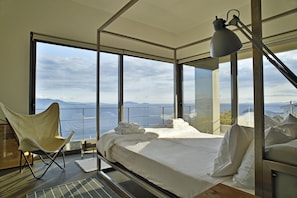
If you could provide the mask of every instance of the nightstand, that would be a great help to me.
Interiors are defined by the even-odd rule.
[[[18,145],[12,130],[8,124],[0,124],[0,148],[1,146],[0,153],[0,170],[5,169],[17,167],[21,166],[20,165],[21,154],[18,149]],[[31,156],[30,159],[30,163],[33,164],[33,156]],[[24,158],[22,158],[22,164],[26,163],[25,162]]]

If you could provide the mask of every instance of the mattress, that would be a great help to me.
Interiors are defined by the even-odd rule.
[[[200,193],[218,183],[231,183],[233,177],[211,177],[210,172],[212,171],[214,159],[217,155],[218,150],[223,137],[199,132],[191,126],[186,129],[160,128],[145,128],[146,134],[118,135],[111,131],[101,137],[97,145],[99,152],[108,160],[114,162],[118,162],[131,171],[141,176],[160,187],[171,192],[180,197],[192,197]]]
[[[295,166],[297,166],[297,157],[296,159],[297,153],[297,139],[294,139],[294,140],[284,143],[280,144],[276,144],[268,146],[265,149],[265,157],[270,160],[276,161],[288,164]],[[285,152],[285,156],[284,154]]]

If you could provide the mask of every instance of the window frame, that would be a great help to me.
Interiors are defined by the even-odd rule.
[[[76,48],[96,51],[97,47],[96,45],[89,43],[83,42],[67,39],[55,37],[37,33],[31,32],[30,35],[30,64],[29,85],[29,114],[34,114],[36,113],[35,109],[36,103],[35,105],[36,97],[36,66],[37,42],[39,42],[63,46]]]

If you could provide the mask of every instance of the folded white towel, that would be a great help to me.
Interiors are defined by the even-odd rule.
[[[176,118],[178,119],[173,119],[167,120],[166,125],[168,128],[182,128],[190,125],[189,124],[189,123],[185,121],[181,118]]]
[[[115,133],[118,134],[124,135],[133,134],[140,134],[145,132],[145,129],[141,128],[137,129],[129,128],[120,128],[116,127],[115,129]]]
[[[136,123],[130,123],[124,122],[120,122],[118,125],[119,128],[136,128],[136,129],[140,127],[141,126]]]
[[[141,134],[145,132],[145,129],[140,127],[138,124],[134,123],[130,123],[120,122],[118,126],[114,129],[116,134],[124,135],[131,134]]]
[[[177,118],[175,119],[171,119],[167,120],[167,124],[179,123],[183,123],[185,121],[181,118]]]

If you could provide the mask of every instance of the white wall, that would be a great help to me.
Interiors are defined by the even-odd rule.
[[[0,0],[0,87],[0,101],[17,111],[27,113],[29,108],[29,82],[30,60],[30,32],[34,32],[66,38],[92,43],[96,43],[97,28],[101,25],[101,21],[105,20],[110,17],[107,13],[97,11],[93,9],[85,7],[67,0]]]

